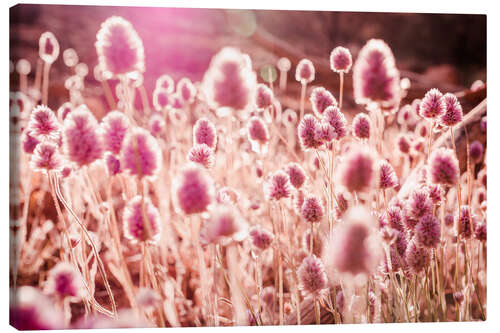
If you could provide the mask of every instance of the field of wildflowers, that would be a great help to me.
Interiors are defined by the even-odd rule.
[[[147,58],[141,37],[127,18],[112,15],[103,22],[94,40],[98,62],[94,67],[79,61],[77,48],[61,49],[59,42],[66,37],[47,31],[39,37],[39,61],[34,65],[24,58],[11,60],[11,76],[18,76],[17,85],[10,87],[11,175],[11,220],[10,324],[19,329],[332,324],[486,320],[486,201],[486,97],[471,105],[470,97],[485,92],[486,84],[478,80],[464,91],[442,91],[432,87],[416,99],[407,100],[413,83],[399,71],[391,46],[381,39],[368,39],[356,54],[339,45],[323,56],[339,88],[333,92],[315,83],[316,63],[306,58],[296,62],[281,56],[263,72],[240,47],[224,46],[213,57],[200,82],[186,76],[176,80],[167,72],[157,78],[153,91],[146,90]],[[62,60],[68,72],[64,85],[70,99],[56,108],[51,109],[51,66]],[[96,114],[85,98],[85,76],[93,76],[108,105],[105,115]],[[355,112],[344,110],[347,97],[355,102]],[[353,85],[343,84],[349,75]]]

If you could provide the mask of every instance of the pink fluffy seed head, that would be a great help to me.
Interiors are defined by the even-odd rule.
[[[208,119],[203,117],[197,120],[194,126],[193,131],[193,142],[196,144],[205,144],[214,150],[216,148],[217,140],[217,136],[216,129],[213,123]]]
[[[469,152],[470,160],[474,163],[480,163],[483,158],[484,152],[484,148],[483,144],[479,141],[475,140],[470,144],[469,148]]]
[[[96,119],[87,107],[83,103],[69,114],[64,123],[64,144],[66,155],[69,160],[80,166],[90,165],[91,164],[102,157],[103,147],[103,143],[98,131],[99,127]]]
[[[330,106],[325,109],[323,115],[323,119],[328,122],[333,129],[334,129],[335,133],[336,140],[339,140],[343,138],[347,135],[347,122],[344,115],[337,106]]]
[[[27,129],[23,132],[22,137],[22,143],[23,151],[28,154],[33,154],[34,151],[36,147],[40,142],[40,141],[33,136],[31,134],[31,130]]]
[[[395,230],[402,232],[404,232],[403,212],[398,206],[392,205],[387,208],[386,215],[387,221],[390,227]]]
[[[467,205],[462,205],[460,208],[460,217],[458,212],[455,217],[457,233],[461,235],[462,239],[469,239],[472,234],[474,229],[473,220],[473,216],[470,207]]]
[[[358,138],[361,139],[369,139],[370,137],[371,123],[370,119],[366,114],[362,113],[359,113],[354,117],[352,125],[353,129],[353,135]]]
[[[49,271],[46,287],[46,291],[47,293],[63,299],[67,297],[79,299],[84,295],[85,291],[82,277],[72,264],[65,262],[60,262]]]
[[[358,275],[362,275],[367,276],[375,271],[379,264],[379,261],[383,258],[379,244],[381,240],[376,237],[373,228],[376,224],[375,220],[368,210],[368,209],[362,206],[355,206],[347,212],[344,219],[344,223],[336,226],[326,247],[323,252],[323,258],[332,281],[336,272],[354,277]]]
[[[298,129],[298,135],[300,144],[303,150],[307,151],[311,149],[315,149],[321,146],[323,142],[316,139],[316,135],[317,129],[320,125],[318,120],[313,116],[307,113],[300,122]]]
[[[30,164],[33,170],[45,172],[54,171],[60,171],[63,165],[62,156],[59,154],[57,145],[48,141],[44,141],[46,142],[39,143],[34,150],[34,152]]]
[[[340,182],[344,185],[347,190],[351,192],[362,192],[370,190],[372,187],[374,182],[376,171],[374,157],[368,150],[360,148],[355,148],[350,151],[342,162],[339,167]]]
[[[101,126],[102,130],[103,145],[105,150],[114,154],[119,155],[122,147],[123,141],[130,127],[129,120],[122,112],[118,111],[110,111],[102,120]]]
[[[158,174],[162,161],[162,155],[158,144],[156,140],[147,130],[137,127],[136,127],[129,130],[124,140],[121,155],[121,162],[123,169],[130,174],[140,178],[147,177],[154,177]]]
[[[170,94],[174,93],[175,86],[174,81],[171,76],[167,75],[169,74],[164,74],[159,77],[156,81],[155,87],[155,91],[157,89],[161,91],[165,91],[166,93],[170,95]]]
[[[269,133],[267,127],[262,119],[258,117],[251,117],[248,122],[247,131],[249,140],[255,141],[261,144],[266,144],[269,140]]]
[[[434,204],[439,204],[443,199],[443,191],[440,185],[434,184],[433,185],[429,185],[427,189],[429,194],[430,199],[431,199]]]
[[[487,226],[485,222],[483,222],[477,224],[474,231],[474,235],[476,239],[482,242],[486,242],[487,238]]]
[[[274,237],[272,233],[265,229],[258,227],[252,227],[249,232],[249,235],[253,246],[258,249],[262,251],[268,249],[271,245],[273,241]]]
[[[99,65],[105,76],[115,77],[119,75],[124,75],[136,72],[142,73],[145,71],[144,50],[142,41],[130,22],[118,16],[112,16],[105,20],[102,24],[100,29],[97,34],[97,39],[95,45],[97,52]]]
[[[430,129],[427,121],[420,121],[417,125],[415,129],[415,134],[421,137],[422,138],[426,139],[428,138]]]
[[[202,167],[195,164],[188,164],[181,172],[174,184],[174,191],[173,195],[178,208],[185,214],[188,215],[201,213],[206,211],[209,205],[212,203],[214,195],[214,191],[212,179]]]
[[[439,245],[441,235],[440,224],[439,220],[431,214],[427,214],[420,218],[418,223],[415,228],[415,239],[419,245],[424,247],[431,248],[435,248]]]
[[[215,162],[215,158],[213,150],[209,146],[205,144],[197,144],[190,149],[187,156],[189,161],[199,164],[207,169],[213,168]]]
[[[416,239],[412,239],[408,245],[405,256],[406,261],[411,271],[415,274],[417,274],[422,271],[429,266],[431,258],[431,254],[430,250],[424,247],[418,246],[415,240]]]
[[[340,73],[348,73],[352,65],[352,57],[350,52],[346,47],[338,46],[331,51],[330,58],[330,67],[332,71]]]
[[[452,227],[454,223],[454,216],[451,214],[447,214],[444,219],[444,223],[446,227]]]
[[[177,93],[183,101],[184,103],[191,104],[195,99],[197,91],[196,88],[189,78],[182,78],[177,84]]]
[[[419,219],[424,216],[432,213],[433,203],[429,196],[429,192],[425,189],[415,189],[410,195],[408,202],[408,211],[410,215],[414,218]]]
[[[321,117],[327,107],[332,106],[338,106],[337,102],[335,98],[329,91],[322,87],[318,87],[313,89],[310,96],[310,100],[313,110],[317,117]]]
[[[266,109],[272,105],[273,99],[273,93],[269,87],[267,85],[263,84],[258,84],[256,90],[256,97],[255,104],[258,110],[262,110]]]
[[[445,112],[441,117],[440,121],[443,126],[451,127],[461,122],[463,118],[463,113],[461,105],[455,95],[450,93],[446,93],[442,98],[444,102],[445,106]]]
[[[365,104],[376,103],[384,107],[391,107],[398,103],[400,96],[400,79],[399,72],[396,67],[394,57],[390,48],[384,41],[376,39],[371,39],[363,46],[355,63],[353,69],[353,79],[354,97],[357,104]]]
[[[296,80],[302,84],[307,84],[311,82],[315,79],[315,69],[313,63],[308,59],[301,59],[296,68],[296,72],[295,76]]]
[[[48,107],[43,105],[39,105],[32,111],[28,125],[28,129],[31,133],[32,136],[41,141],[48,140],[57,140],[60,134],[60,125],[54,112]]]
[[[106,165],[109,175],[113,176],[118,174],[121,173],[121,164],[119,159],[112,154],[110,153],[106,153],[105,158]]]
[[[164,118],[161,114],[157,113],[151,116],[149,120],[149,129],[152,135],[156,137],[160,137],[162,134],[166,132],[166,123]]]
[[[56,38],[53,33],[49,32],[45,32],[40,36],[39,43],[39,54],[43,61],[49,64],[54,63],[58,57],[60,50],[59,44]]]
[[[321,260],[314,255],[305,257],[298,269],[297,274],[299,282],[299,287],[303,294],[308,295],[308,294],[317,295],[324,289],[327,287],[328,280],[326,274],[324,266]]]
[[[378,182],[379,188],[384,189],[392,188],[398,185],[398,179],[394,170],[391,164],[385,160],[382,160],[379,164],[379,180]]]
[[[457,183],[459,176],[459,168],[457,159],[454,155],[453,150],[445,148],[438,148],[432,152],[430,158],[429,167],[430,179],[432,183],[436,184],[440,184],[446,186],[453,186]]]
[[[438,89],[434,88],[427,92],[421,102],[420,107],[420,115],[427,119],[434,120],[439,117],[445,114],[446,110],[446,106],[445,102],[443,98],[443,95]]]
[[[123,214],[124,228],[124,236],[133,243],[152,242],[157,243],[160,237],[161,227],[160,215],[157,208],[156,208],[148,197],[144,198],[140,196],[136,196],[127,203]],[[148,233],[146,223],[149,223],[149,235]]]
[[[243,240],[246,235],[246,221],[245,223],[235,206],[227,204],[219,204],[211,211],[209,219],[203,225],[200,236],[204,244],[212,244],[222,242]]]
[[[336,139],[336,135],[335,131],[331,125],[327,122],[323,120],[322,120],[316,128],[315,133],[315,140],[325,143],[329,143]]]
[[[208,104],[211,108],[216,109],[223,107],[227,107],[237,111],[242,111],[246,110],[252,106],[255,99],[256,80],[256,76],[251,67],[251,63],[249,57],[235,48],[229,47],[225,47],[212,58],[209,68],[205,74],[202,84],[202,88]]]
[[[73,104],[69,102],[65,102],[67,103],[62,104],[57,111],[57,113],[59,121],[64,122],[67,116],[74,108]]]
[[[291,195],[291,186],[289,176],[284,171],[278,170],[270,175],[268,181],[264,185],[264,191],[268,200],[273,200],[278,201],[284,198],[289,198]]]
[[[402,133],[398,135],[397,140],[397,146],[400,153],[405,155],[410,153],[411,145],[410,141],[408,137],[408,136],[403,133]]]
[[[319,223],[323,219],[324,213],[324,209],[320,199],[315,196],[306,196],[301,207],[301,215],[306,222],[313,223]]]
[[[172,103],[171,99],[172,101],[171,93],[168,93],[166,90],[157,88],[153,91],[153,105],[156,111],[161,112],[167,111],[168,106]]]
[[[291,185],[297,189],[300,189],[304,184],[307,178],[305,172],[302,167],[298,164],[293,162],[290,163],[285,166],[285,171],[288,175],[290,180]]]

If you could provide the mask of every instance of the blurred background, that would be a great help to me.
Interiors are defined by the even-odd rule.
[[[289,82],[294,81],[295,66],[301,58],[308,57],[314,62],[317,72],[315,84],[322,85],[335,91],[339,77],[329,70],[328,57],[332,49],[339,45],[348,46],[355,60],[360,49],[369,38],[380,38],[386,41],[392,49],[403,77],[410,77],[415,97],[421,97],[429,87],[436,86],[446,91],[460,91],[467,88],[477,79],[486,80],[486,15],[336,12],[314,11],[201,9],[41,5],[18,5],[10,9],[10,58],[15,62],[22,57],[28,59],[32,65],[31,76],[33,80],[38,53],[38,39],[44,31],[52,31],[60,42],[61,54],[51,70],[51,106],[56,108],[68,98],[63,81],[72,74],[62,61],[62,51],[70,47],[76,50],[81,61],[89,66],[90,72],[85,81],[87,86],[98,86],[91,72],[97,61],[95,46],[95,37],[101,23],[109,16],[120,15],[131,22],[144,42],[146,57],[145,87],[151,94],[156,78],[162,74],[168,73],[176,80],[185,75],[195,81],[201,80],[211,58],[221,47],[230,45],[239,47],[251,56],[256,71],[269,64],[275,65],[280,56],[288,56],[292,61],[292,70],[288,76]],[[17,85],[17,76],[12,74],[11,85]],[[299,84],[290,84],[292,94]],[[90,90],[87,94],[99,96],[99,92]],[[345,80],[349,90],[351,74]],[[348,89],[347,103],[351,97]]]

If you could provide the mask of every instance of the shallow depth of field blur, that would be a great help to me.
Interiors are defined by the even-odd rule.
[[[470,15],[273,11],[33,5],[19,5],[10,9],[10,324],[19,329],[273,325],[463,321],[481,321],[487,318],[486,257],[487,174],[486,169],[486,16]]]

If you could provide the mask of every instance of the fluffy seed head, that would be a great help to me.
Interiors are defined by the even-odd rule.
[[[156,111],[161,112],[166,111],[168,106],[171,104],[171,94],[167,92],[167,91],[163,89],[155,88],[153,92],[153,105]]]
[[[249,232],[249,235],[253,246],[260,250],[265,250],[270,247],[273,241],[274,237],[272,233],[267,230],[260,227],[252,227]]]
[[[314,255],[305,257],[297,271],[297,275],[299,280],[299,287],[305,295],[310,294],[316,295],[320,293],[321,291],[327,287],[327,278],[324,266],[321,260]]]
[[[277,66],[280,71],[286,71],[290,70],[291,66],[291,63],[289,59],[285,57],[283,57],[279,59],[277,63]]]
[[[350,151],[342,162],[339,167],[340,180],[349,192],[363,192],[371,189],[375,176],[375,164],[373,156],[367,149],[355,148]]]
[[[408,202],[408,213],[414,218],[419,219],[426,215],[431,214],[432,208],[433,203],[429,196],[428,191],[424,188],[422,189],[415,189],[410,195]]]
[[[486,242],[487,236],[487,226],[485,222],[481,222],[483,223],[478,223],[476,226],[474,234],[476,239],[477,239],[482,242]]]
[[[335,98],[329,91],[322,87],[318,87],[313,89],[310,96],[310,100],[313,110],[317,117],[321,117],[326,108],[330,106],[337,106],[337,102]]]
[[[444,102],[445,106],[445,111],[440,120],[441,124],[445,126],[451,127],[457,124],[462,121],[463,115],[462,107],[457,98],[454,94],[450,93],[446,93],[442,98]]]
[[[449,186],[454,186],[458,180],[459,174],[459,168],[457,159],[454,155],[453,150],[445,148],[438,148],[432,152],[430,158],[429,167],[430,179],[432,183],[444,185]]]
[[[290,163],[285,166],[285,170],[289,177],[291,185],[297,189],[298,189],[302,187],[306,180],[306,176],[305,172],[302,167],[298,164],[293,162]]]
[[[476,140],[470,144],[469,150],[470,160],[474,163],[478,163],[482,160],[484,152],[484,148],[481,142]]]
[[[47,330],[64,329],[64,316],[54,304],[54,302],[36,288],[28,286],[20,286],[16,291],[15,296],[11,298],[11,301],[9,315],[9,324],[19,330]]]
[[[411,146],[408,136],[403,133],[402,133],[398,135],[397,142],[397,146],[399,150],[402,154],[409,154]]]
[[[156,137],[160,137],[165,131],[166,127],[166,123],[164,118],[160,113],[156,113],[151,116],[148,125],[149,125],[149,129],[152,135]]]
[[[46,287],[46,292],[61,298],[69,297],[78,299],[82,297],[85,291],[82,277],[72,264],[65,262],[60,262],[49,271]]]
[[[43,61],[51,65],[58,57],[60,50],[59,44],[53,33],[49,32],[45,32],[40,36],[39,43],[39,54]]]
[[[46,140],[56,140],[59,136],[60,126],[56,116],[52,110],[46,106],[42,105],[39,105],[32,111],[28,125],[28,129],[31,133],[31,137],[32,136],[41,141]]]
[[[98,132],[98,124],[96,119],[87,107],[83,104],[82,104],[68,115],[64,123],[64,142],[66,155],[70,160],[80,166],[88,165],[101,158],[103,149],[103,144]]]
[[[415,239],[417,243],[421,246],[429,248],[435,248],[439,244],[441,235],[440,225],[439,221],[436,217],[431,214],[427,214],[420,218],[418,223],[415,228]]]
[[[189,104],[193,102],[195,98],[197,93],[196,88],[189,78],[183,77],[177,84],[177,95],[182,99],[184,103],[188,103]]]
[[[268,200],[274,200],[278,201],[282,199],[282,198],[286,198],[290,197],[291,193],[290,179],[288,175],[284,171],[278,170],[270,175],[268,181],[264,185],[264,191]]]
[[[95,44],[97,52],[99,65],[105,76],[114,76],[138,72],[143,73],[145,70],[144,53],[144,49],[142,41],[130,22],[118,16],[112,16],[103,22],[100,29],[97,34],[97,40]]]
[[[108,153],[105,154],[105,159],[106,165],[109,175],[113,176],[122,172],[121,167],[120,160],[117,158],[112,154],[108,152]]]
[[[62,159],[58,151],[57,145],[49,141],[45,141],[38,144],[34,150],[34,152],[30,164],[33,170],[45,172],[54,171],[60,171],[63,164]]]
[[[123,169],[129,172],[129,174],[137,176],[140,178],[145,177],[152,177],[156,176],[160,168],[162,160],[161,152],[158,144],[155,138],[147,130],[137,127],[136,127],[129,130],[124,140],[121,155],[121,162]]]
[[[421,116],[428,119],[433,120],[445,114],[446,110],[446,106],[445,102],[443,98],[443,95],[438,89],[434,88],[427,92],[421,102],[419,111]]]
[[[334,129],[329,123],[324,120],[322,120],[316,128],[315,133],[315,140],[325,143],[328,143],[336,139],[336,133]]]
[[[269,133],[267,127],[262,119],[254,116],[249,119],[247,127],[247,131],[249,140],[259,142],[257,143],[263,144],[267,143],[269,140]]]
[[[189,161],[199,164],[208,169],[212,168],[214,164],[215,160],[214,153],[210,147],[205,144],[197,144],[192,147],[189,151],[187,156]]]
[[[306,196],[301,207],[301,215],[307,222],[312,223],[317,223],[321,221],[323,217],[324,213],[324,209],[320,199],[315,196]]]
[[[353,135],[360,139],[369,139],[370,137],[370,133],[371,123],[370,119],[366,114],[362,113],[359,113],[354,117],[352,125],[353,129]]]
[[[204,76],[202,86],[207,102],[211,108],[216,109],[223,107],[228,107],[237,110],[245,110],[250,107],[255,99],[256,76],[251,67],[251,64],[248,57],[235,48],[229,47],[225,47],[217,54],[212,59],[209,68]]]
[[[361,275],[368,275],[374,272],[383,256],[379,245],[381,241],[373,230],[373,226],[376,224],[373,217],[365,207],[361,206],[357,206],[352,208],[347,212],[343,223],[336,226],[330,239],[329,243],[323,252],[323,257],[332,280],[336,272],[353,276]]]
[[[134,243],[145,242],[157,242],[160,237],[161,225],[160,216],[157,208],[156,208],[148,197],[136,196],[128,202],[123,214],[124,228],[124,233],[125,237]],[[146,224],[149,223],[149,232]]]
[[[216,130],[214,125],[211,121],[206,118],[202,117],[202,118],[198,119],[195,124],[193,128],[193,142],[196,144],[205,144],[211,148],[215,149],[217,142],[217,137]]]
[[[200,236],[204,244],[217,243],[223,241],[230,241],[232,240],[239,241],[243,240],[246,235],[246,221],[245,223],[235,206],[227,204],[219,204],[211,211],[209,219],[203,225]]]
[[[266,109],[272,105],[273,99],[273,93],[269,87],[267,85],[263,84],[258,84],[256,90],[256,98],[255,102],[257,109],[262,110]]]
[[[387,221],[392,229],[402,232],[404,232],[403,217],[403,211],[399,207],[395,205],[392,205],[387,208],[386,215]]]
[[[363,46],[355,63],[353,69],[353,80],[354,96],[357,104],[369,104],[373,102],[380,104],[383,107],[391,107],[398,103],[400,95],[399,72],[396,67],[394,57],[390,48],[383,40],[371,39]]]
[[[306,151],[310,149],[314,149],[319,147],[324,143],[316,139],[316,134],[318,130],[319,125],[319,121],[313,116],[307,113],[300,122],[298,129],[298,133],[299,141],[301,145],[302,149]]]
[[[184,168],[174,184],[174,198],[179,209],[187,215],[201,213],[207,210],[207,207],[212,203],[214,192],[212,180],[203,168],[194,164],[190,164]]]
[[[102,136],[104,149],[114,154],[119,155],[121,151],[123,141],[128,131],[130,126],[128,118],[120,111],[110,111],[102,120],[101,126],[103,131]]]
[[[411,271],[415,274],[417,274],[429,266],[431,257],[431,253],[429,249],[422,247],[418,246],[416,240],[412,239],[407,247],[406,254],[406,261]]]
[[[313,64],[310,60],[306,59],[302,59],[298,64],[296,69],[296,73],[295,76],[296,80],[302,84],[306,84],[312,82],[315,78],[315,69]]]
[[[28,154],[32,154],[34,151],[36,147],[40,142],[40,141],[33,136],[32,137],[31,130],[27,129],[23,132],[22,137],[22,141],[23,151]]]
[[[469,239],[471,236],[474,228],[473,223],[473,218],[471,210],[469,206],[467,205],[462,205],[460,208],[460,217],[457,211],[457,213],[455,217],[457,232],[458,234],[462,236],[463,239]]]
[[[437,204],[441,202],[442,200],[443,195],[443,191],[440,185],[436,184],[432,184],[434,185],[429,185],[427,188],[429,195],[430,198],[434,204]]]
[[[385,160],[381,160],[379,164],[379,183],[378,181],[379,188],[384,189],[392,188],[398,185],[398,179],[394,170],[391,164]]]
[[[16,64],[16,68],[15,68],[18,73],[22,75],[27,75],[30,73],[31,69],[31,65],[29,61],[25,59],[19,59]]]
[[[338,46],[331,51],[330,58],[330,67],[332,71],[340,73],[342,72],[345,73],[349,72],[352,65],[352,57],[350,52],[346,47]]]
[[[323,119],[328,122],[335,132],[336,140],[340,140],[347,135],[347,122],[344,115],[337,106],[328,106],[324,111],[323,115]]]
[[[169,94],[175,93],[174,92],[175,86],[174,81],[171,76],[167,75],[169,74],[164,74],[159,77],[156,81],[155,87],[155,91],[157,89],[163,91],[164,91]]]
[[[57,114],[59,121],[64,122],[64,121],[67,116],[74,108],[73,104],[69,102],[65,102],[67,103],[62,104],[57,111]]]

